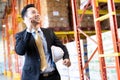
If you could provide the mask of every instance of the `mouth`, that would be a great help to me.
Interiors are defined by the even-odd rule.
[[[40,21],[40,17],[39,16],[35,16],[35,21]]]

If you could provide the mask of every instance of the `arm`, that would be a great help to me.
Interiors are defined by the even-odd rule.
[[[31,33],[24,31],[24,32],[16,34],[15,38],[16,40],[15,50],[18,55],[24,55],[26,51],[27,44],[31,35]]]
[[[62,48],[64,52],[63,60],[63,64],[68,67],[72,65],[71,64],[69,57],[68,51],[65,45],[62,44],[62,43],[57,37],[52,30],[51,32],[53,39],[53,45],[58,46]]]
[[[57,46],[61,48],[63,48],[61,49],[65,52],[64,53],[63,59],[67,59],[65,58],[69,59],[69,56],[68,51],[65,45],[62,44],[62,43],[58,38],[52,30],[51,32],[53,40],[53,45]]]

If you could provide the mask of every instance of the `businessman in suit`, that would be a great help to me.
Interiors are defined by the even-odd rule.
[[[42,28],[41,23],[41,19],[40,15],[39,15],[37,10],[34,5],[35,4],[27,4],[23,9],[21,13],[22,17],[27,28],[24,30],[16,34],[15,39],[16,37],[16,41],[15,50],[18,55],[23,55],[25,56],[25,60],[22,72],[22,76],[21,79],[24,80],[60,80],[60,76],[58,70],[57,71],[56,65],[52,58],[51,47],[53,45],[60,47],[64,52],[63,60],[63,64],[68,67],[71,65],[70,58],[69,60],[69,55],[67,49],[56,36],[52,30],[48,28]],[[43,72],[40,68],[41,66],[41,60],[42,62],[40,55],[39,56],[39,51],[36,44],[34,34],[36,30],[42,33],[42,35],[44,39],[42,39],[42,43],[44,48],[43,48],[45,53],[46,63],[47,61],[47,66]],[[41,35],[40,33],[39,35]]]

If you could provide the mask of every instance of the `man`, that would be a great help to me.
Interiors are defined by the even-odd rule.
[[[51,46],[54,45],[60,47],[64,52],[63,60],[63,64],[68,67],[72,64],[71,63],[69,57],[68,52],[66,48],[60,41],[56,36],[52,30],[50,29],[42,28],[41,25],[41,19],[40,15],[39,15],[37,10],[34,5],[35,4],[27,4],[23,9],[21,14],[25,24],[27,28],[23,31],[20,32],[16,34],[16,41],[15,50],[18,55],[25,55],[25,60],[22,73],[22,80],[60,80],[60,76],[56,67],[55,62],[53,62],[51,50]],[[47,67],[43,70],[41,70],[42,60],[39,53],[41,53],[38,51],[41,51],[38,47],[35,39],[36,31],[38,31],[38,34],[43,37],[42,41],[43,49],[45,53],[46,63],[47,61]]]

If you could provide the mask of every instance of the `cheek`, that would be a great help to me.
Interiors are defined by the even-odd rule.
[[[28,17],[29,18],[33,18],[34,16],[34,14],[30,14],[29,12]]]
[[[33,18],[33,15],[31,15],[27,17],[30,19]]]
[[[27,19],[28,21],[32,21],[30,20],[34,17],[32,16],[28,16]]]

